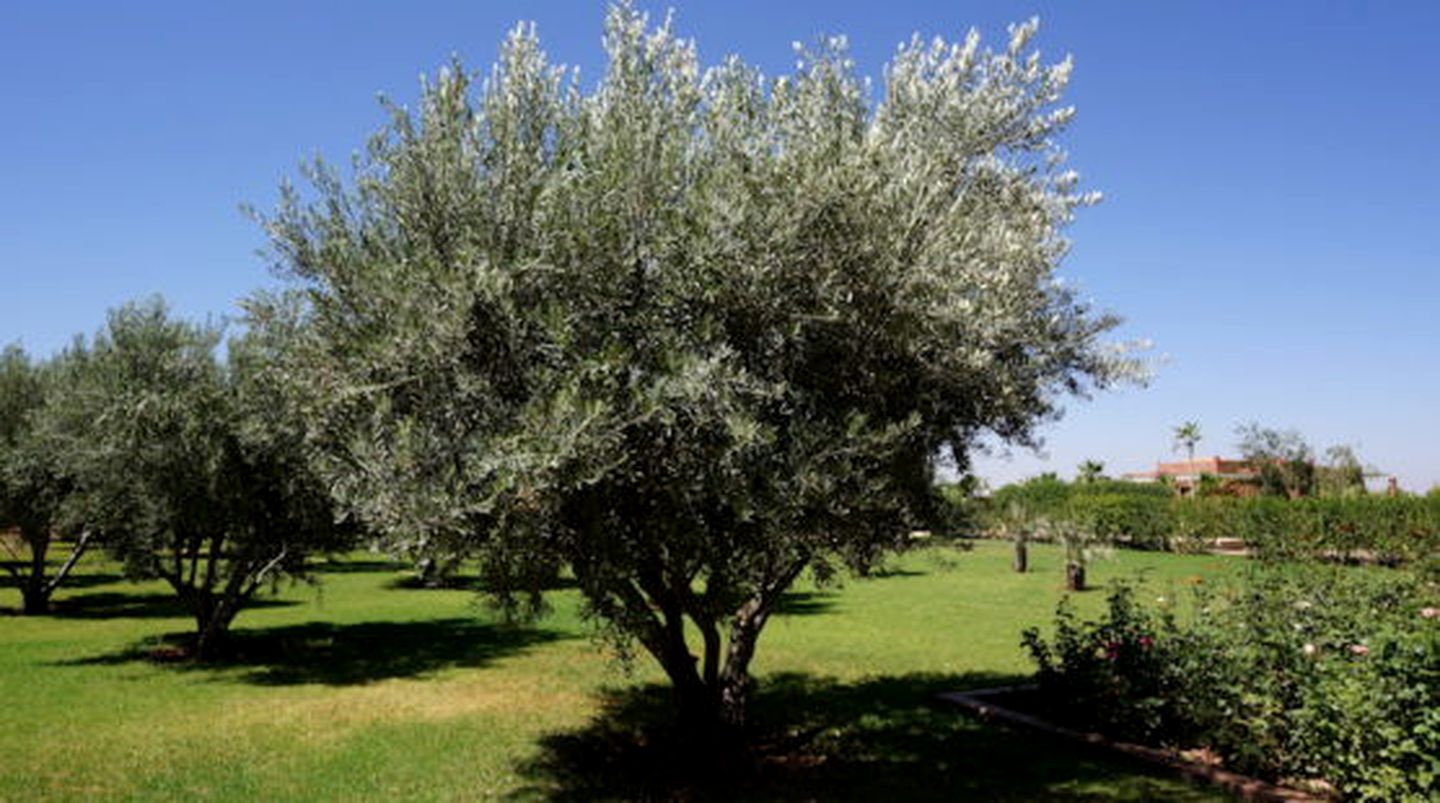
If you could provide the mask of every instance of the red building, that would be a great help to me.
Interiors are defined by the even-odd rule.
[[[1122,476],[1125,480],[1135,482],[1168,482],[1182,497],[1194,493],[1204,477],[1211,477],[1221,492],[1238,496],[1253,496],[1259,493],[1259,473],[1250,462],[1243,460],[1228,460],[1216,456],[1172,463],[1158,462],[1154,471],[1128,473]]]

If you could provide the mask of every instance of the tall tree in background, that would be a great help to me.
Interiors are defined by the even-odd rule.
[[[91,532],[81,526],[75,534],[64,562],[52,572],[48,559],[57,541],[62,509],[74,487],[73,479],[62,466],[63,443],[56,430],[51,410],[67,390],[62,379],[66,374],[63,358],[35,364],[17,345],[0,350],[0,547],[5,551],[3,566],[12,575],[22,595],[22,612],[28,615],[48,613],[52,595],[63,582],[91,542]]]
[[[1027,48],[1036,24],[1018,26],[1003,51],[914,40],[899,50],[875,104],[837,38],[800,51],[796,73],[770,81],[736,58],[702,71],[693,44],[620,4],[605,19],[608,70],[593,93],[547,61],[531,28],[516,29],[480,92],[457,64],[426,85],[416,114],[396,109],[347,180],[320,164],[308,170],[313,199],[287,187],[279,211],[263,219],[291,293],[251,300],[253,325],[294,334],[280,369],[307,419],[318,463],[339,499],[399,550],[473,549],[497,598],[512,611],[532,610],[557,564],[569,565],[593,617],[625,650],[638,645],[661,665],[675,688],[682,722],[702,734],[726,733],[743,722],[757,640],[785,590],[807,569],[820,578],[870,565],[932,514],[932,460],[946,452],[963,471],[971,444],[987,432],[1020,444],[1055,411],[1055,397],[1109,384],[1137,368],[1098,339],[1116,322],[1084,305],[1054,276],[1072,211],[1086,203],[1054,142],[1073,112],[1056,106],[1071,65],[1046,66]]]
[[[218,330],[172,319],[161,301],[128,305],[111,313],[106,328],[89,344],[72,349],[73,393],[61,402],[60,415],[92,424],[66,452],[78,484],[76,513],[101,534],[105,547],[124,562],[130,576],[165,580],[195,618],[194,654],[204,660],[221,650],[234,618],[261,589],[283,576],[304,573],[306,555],[345,546],[345,530],[336,526],[328,493],[311,474],[301,451],[301,433],[279,393],[258,367],[265,359],[263,340],[249,339],[231,342],[228,365],[217,360]]]
[[[1252,422],[1237,427],[1238,447],[1244,459],[1252,463],[1259,471],[1262,492],[1270,495],[1283,496],[1293,499],[1314,494],[1316,489],[1316,477],[1314,451],[1301,433],[1295,430],[1280,430],[1261,426]]]
[[[1325,460],[1323,465],[1316,466],[1316,491],[1320,496],[1343,497],[1363,496],[1366,492],[1365,477],[1379,475],[1378,471],[1372,468],[1367,470],[1358,457],[1354,447],[1342,444],[1333,446],[1325,450]]]
[[[1195,448],[1202,439],[1201,427],[1197,421],[1187,421],[1173,428],[1173,442],[1175,450],[1184,449],[1187,455],[1187,460],[1193,464],[1195,457]]]

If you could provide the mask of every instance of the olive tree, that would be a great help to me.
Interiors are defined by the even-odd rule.
[[[711,734],[742,724],[757,641],[786,589],[807,569],[820,578],[872,564],[933,513],[932,467],[942,455],[963,469],[977,437],[1030,442],[1035,424],[1054,414],[1057,396],[1112,382],[1136,366],[1099,340],[1115,321],[1083,304],[1055,275],[1071,213],[1087,202],[1054,141],[1072,114],[1057,104],[1071,65],[1045,65],[1028,46],[1036,24],[1017,26],[1003,51],[983,51],[973,33],[960,45],[915,40],[898,50],[878,102],[855,72],[842,38],[800,49],[795,73],[769,80],[736,57],[702,70],[694,45],[621,4],[605,20],[606,71],[592,91],[547,60],[531,27],[515,30],[479,91],[459,64],[425,84],[417,110],[396,109],[348,174],[315,163],[304,191],[285,186],[278,210],[262,216],[287,293],[251,299],[252,325],[290,332],[281,370],[307,420],[318,465],[340,501],[399,549],[473,548],[489,586],[511,611],[531,610],[555,566],[567,565],[602,631],[653,656],[675,686],[682,722]]]
[[[70,573],[91,542],[91,530],[78,528],[62,564],[52,572],[48,559],[55,544],[63,508],[74,486],[73,478],[66,472],[50,412],[66,389],[61,380],[65,373],[62,357],[36,363],[17,345],[0,351],[0,532],[0,543],[6,558],[1,564],[11,574],[22,595],[22,612],[28,615],[48,613],[52,595]]]
[[[336,525],[327,491],[310,472],[300,448],[300,435],[277,389],[260,369],[267,347],[260,338],[231,341],[228,361],[218,360],[219,330],[174,319],[159,300],[123,307],[111,313],[106,327],[88,344],[77,345],[71,354],[72,390],[61,414],[91,426],[70,428],[84,436],[65,450],[78,485],[73,515],[84,519],[133,577],[162,579],[169,584],[195,619],[194,654],[203,660],[220,650],[235,617],[259,590],[283,576],[303,574],[307,554],[344,546],[345,528]]]

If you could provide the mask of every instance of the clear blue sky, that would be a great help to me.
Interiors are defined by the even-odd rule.
[[[1075,55],[1072,101],[1081,112],[1068,140],[1074,166],[1108,199],[1073,226],[1075,248],[1063,271],[1101,304],[1127,317],[1121,338],[1146,337],[1166,359],[1151,387],[1071,403],[1063,421],[1046,428],[1048,460],[1027,454],[981,461],[982,472],[996,483],[1048,469],[1068,475],[1082,458],[1102,459],[1111,472],[1139,469],[1171,454],[1169,428],[1187,418],[1203,424],[1202,453],[1233,453],[1233,426],[1248,420],[1301,430],[1319,447],[1345,442],[1416,491],[1440,482],[1440,277],[1435,229],[1440,220],[1440,3],[1228,2],[677,2],[679,28],[697,39],[707,63],[734,51],[773,73],[789,68],[791,41],[847,33],[863,70],[875,76],[897,43],[915,31],[958,38],[972,25],[999,42],[1007,22],[1040,14],[1046,56]],[[0,14],[0,344],[17,340],[44,355],[101,323],[105,309],[135,297],[162,292],[183,315],[233,315],[235,300],[272,279],[255,251],[264,244],[257,229],[236,210],[243,201],[265,209],[300,159],[318,153],[341,163],[381,121],[375,94],[413,101],[419,76],[457,53],[475,68],[487,67],[504,32],[518,19],[535,19],[548,52],[594,79],[600,65],[600,2],[96,3],[6,0]]]

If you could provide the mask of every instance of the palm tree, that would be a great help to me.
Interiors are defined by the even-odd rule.
[[[1077,470],[1077,481],[1081,483],[1092,483],[1097,481],[1103,479],[1104,463],[1100,461],[1091,459],[1080,463]]]
[[[1177,451],[1182,448],[1186,451],[1189,462],[1193,463],[1196,444],[1202,440],[1200,425],[1195,421],[1187,421],[1173,428],[1174,447]]]

